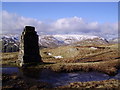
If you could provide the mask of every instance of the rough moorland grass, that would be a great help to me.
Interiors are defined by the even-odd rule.
[[[83,71],[87,72],[90,71],[99,71],[105,73],[109,75],[115,75],[116,74],[118,69],[120,66],[120,61],[118,60],[115,60],[111,61],[107,61],[101,62],[87,63],[44,63],[39,65],[39,64],[35,66],[27,67],[30,68],[37,68],[35,69],[45,68],[50,69],[56,72],[68,72]]]
[[[44,58],[43,61],[46,62],[55,62],[53,63],[59,62],[64,63],[62,62],[67,63],[71,63],[86,62],[96,62],[105,61],[109,61],[117,59],[119,59],[118,50],[101,50],[93,51],[94,52],[92,53],[86,53],[88,52],[92,52],[92,51],[84,50],[85,51],[81,50],[78,55],[74,57],[66,58],[57,59],[50,57],[52,58]]]
[[[44,61],[47,62],[63,62],[68,63],[83,62],[91,62],[106,61],[115,60],[116,58],[119,59],[119,57],[118,52],[119,54],[118,45],[116,44],[112,45],[109,45],[95,46],[99,48],[97,49],[93,49],[88,46],[81,46],[83,47],[79,46],[81,47],[77,46],[66,46],[53,49],[44,49],[40,52],[42,52],[41,54],[43,58]],[[54,56],[62,56],[64,57],[60,59],[56,59],[52,57]],[[52,56],[51,56],[44,54],[44,52],[48,52],[52,53]]]
[[[108,45],[109,48],[93,50],[93,49],[86,47],[79,48],[75,46],[67,46],[61,47],[54,49],[42,49],[41,52],[42,58],[44,63],[36,66],[35,68],[49,68],[53,70],[54,71],[59,71],[57,72],[66,71],[68,72],[81,70],[86,71],[95,70],[107,73],[108,74],[112,75],[116,73],[117,69],[120,65],[119,57],[118,54],[118,50],[117,45]],[[2,64],[6,64],[10,65],[11,64],[15,65],[17,63],[13,63],[18,59],[18,52],[14,52],[16,53],[3,53],[2,56]],[[69,57],[64,58],[66,57],[60,59],[56,59],[52,57],[45,54],[44,52],[48,52],[52,53],[49,51],[54,51],[55,55],[66,54],[64,53],[66,52],[68,56],[70,57],[68,58]],[[68,55],[69,53],[67,53],[67,49],[70,52],[70,55]],[[73,56],[69,56],[72,55],[72,54],[73,52]],[[50,64],[51,63],[56,63],[54,64]],[[103,46],[106,47],[108,46]],[[53,52],[52,54],[54,55]],[[101,47],[103,47],[102,45]],[[66,50],[64,50],[65,48]],[[48,64],[46,64],[47,62]],[[75,53],[76,52],[78,53]]]
[[[64,62],[68,63],[77,62],[92,62],[109,60],[113,60],[117,58],[119,58],[118,53],[118,46],[116,43],[115,45],[111,45],[97,46],[98,47],[104,47],[106,48],[104,49],[96,49],[96,50],[86,47],[83,46],[81,49],[81,47],[71,46],[64,46],[53,49],[48,49],[50,48],[40,50],[41,55],[44,62],[55,62],[53,63],[60,62]],[[17,52],[13,52],[15,53],[2,53],[2,58],[1,58],[4,64],[4,61],[14,61],[18,59],[18,55],[19,53]],[[56,59],[52,56],[62,56],[64,57],[60,59]],[[46,54],[45,52],[48,52],[46,53],[50,52],[52,54],[51,56]],[[107,48],[105,47],[109,47],[110,48]]]
[[[71,57],[69,58],[73,57],[72,58],[78,55],[79,54],[79,50],[78,50],[72,46],[62,46],[57,48],[51,49],[43,49],[41,52],[42,57],[45,59],[49,58],[48,57],[52,58],[53,56],[62,56],[63,58],[67,58]],[[45,52],[53,54],[50,56],[44,53]],[[73,52],[74,52],[74,53],[73,54]],[[54,59],[55,58],[53,58],[53,59]]]
[[[119,60],[115,60],[111,61],[110,62],[108,61],[101,62],[89,63],[58,63],[46,66],[49,68],[54,71],[59,72],[63,72],[63,71],[67,72],[80,71],[98,71],[106,73],[110,75],[112,75],[116,74],[117,70],[118,67],[119,69],[120,64]]]
[[[93,88],[91,90],[94,88],[98,88],[101,90],[102,89],[103,90],[105,87],[106,89],[105,90],[109,90],[107,89],[112,90],[119,90],[120,88],[120,80],[111,79],[109,80],[96,81],[84,82],[78,82],[70,83],[69,85],[57,87],[58,88],[81,88],[82,90],[86,88],[90,88],[88,89]],[[95,89],[95,90],[96,90],[97,89]]]
[[[16,60],[18,57],[18,52],[13,52],[9,53],[2,53],[2,59],[3,61],[8,60]]]
[[[1,61],[0,64],[10,64],[14,62],[18,59],[18,52],[14,52],[10,53],[2,53]]]

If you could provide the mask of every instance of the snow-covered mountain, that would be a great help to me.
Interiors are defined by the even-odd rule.
[[[98,36],[82,35],[71,35],[67,34],[69,35],[39,35],[39,42],[40,46],[47,47],[57,47],[63,45],[71,45],[80,44],[84,42],[88,42],[90,43],[97,42],[99,44],[108,43],[106,39],[103,38]],[[19,47],[20,36],[18,35],[2,35],[0,39],[1,43],[2,41],[3,48],[2,46],[4,52],[5,51],[7,51],[5,52],[12,50],[9,48],[15,47],[15,46]],[[5,47],[6,46],[10,47],[7,49],[9,50],[5,50],[4,51]]]
[[[92,42],[89,40],[93,40],[98,41],[104,43],[108,43],[107,40],[101,37],[97,36],[83,35],[43,35],[39,36],[39,39],[40,45],[48,47],[51,47],[63,45],[69,45],[74,44],[79,42],[80,43],[82,41],[88,40],[86,41],[90,42],[88,41]]]
[[[0,35],[0,43],[2,43],[2,52],[15,52],[19,50],[19,43],[20,45],[19,40],[19,36],[17,35]]]
[[[40,35],[39,38],[39,42],[40,46],[49,47],[57,47],[61,45],[64,45],[64,42],[60,40],[58,40],[58,39],[53,36],[55,35]]]
[[[109,40],[110,43],[120,43],[120,37],[116,38],[114,38]]]
[[[89,39],[93,39],[97,38],[95,39],[106,40],[104,38],[96,36],[84,35],[54,35],[54,36],[57,40],[62,41],[67,44],[70,44],[74,43],[85,40]]]

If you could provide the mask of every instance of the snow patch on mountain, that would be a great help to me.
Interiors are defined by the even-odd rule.
[[[54,36],[57,40],[62,41],[67,44],[75,43],[76,42],[89,39],[93,39],[98,38],[102,40],[104,40],[104,38],[96,36],[84,35],[53,35],[53,38]]]
[[[75,45],[79,44],[82,45],[82,43],[85,44],[87,44],[82,42],[96,43],[95,42],[99,44],[98,42],[102,42],[100,44],[108,42],[106,41],[107,40],[103,38],[98,36],[84,35],[69,34],[68,35],[66,34],[64,35],[39,35],[39,44],[42,48],[42,46],[45,47],[57,47],[63,45],[72,45],[76,44]],[[3,46],[3,50],[4,50],[4,46],[7,45],[10,47],[17,46],[19,47],[20,39],[20,35],[14,35],[8,34],[10,35],[2,35],[0,38],[1,43],[2,41]],[[31,43],[32,45],[32,42]]]

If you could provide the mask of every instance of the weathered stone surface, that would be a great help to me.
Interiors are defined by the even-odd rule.
[[[41,57],[39,51],[38,36],[36,32],[34,27],[30,26],[26,26],[23,32],[22,33],[21,37],[20,50],[19,58],[21,65],[25,64],[26,63],[37,63],[42,62]]]

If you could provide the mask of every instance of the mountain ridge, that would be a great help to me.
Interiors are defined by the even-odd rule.
[[[105,44],[109,42],[105,39],[105,38],[97,36],[87,35],[82,35],[70,34],[66,34],[62,35],[59,34],[55,35],[39,35],[39,44],[41,47],[52,48],[58,47],[64,45],[79,45],[81,44],[82,46],[83,42],[87,42],[83,44],[87,44],[90,43],[101,44]],[[19,49],[20,40],[20,36],[18,35],[13,35],[9,34],[11,35],[2,35],[0,39],[1,43],[2,41],[2,47],[3,45],[2,50],[5,52],[15,51]],[[10,48],[6,48],[9,50],[4,50],[6,45],[8,47]],[[11,49],[14,47],[16,47],[16,49],[14,50]],[[96,42],[98,43],[95,43]]]

